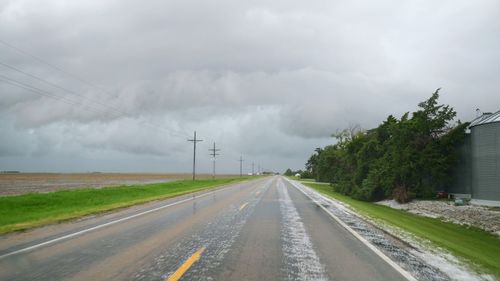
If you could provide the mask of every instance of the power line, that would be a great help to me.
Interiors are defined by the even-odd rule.
[[[69,98],[65,96],[58,95],[52,92],[44,90],[39,88],[6,76],[0,74],[0,81],[13,86],[26,90],[30,91],[39,95],[55,99],[59,101],[67,104],[73,106],[79,106],[79,108],[88,111],[98,114],[109,114],[111,113],[101,108],[94,107],[89,104],[85,104],[80,100],[76,100]],[[170,130],[165,129],[148,123],[144,121],[140,121],[138,122],[153,129],[165,132],[171,134],[175,133]],[[114,117],[121,117],[128,118],[128,116],[122,115],[116,115],[116,112]],[[182,135],[177,134],[178,137]]]
[[[17,80],[11,78],[0,74],[0,80],[7,84],[23,89],[27,90],[40,95],[58,100],[72,106],[82,106],[79,108],[98,114],[104,113],[108,114],[110,113],[105,111],[101,108],[92,107],[88,104],[83,103],[82,101],[78,100],[71,99],[65,96],[61,96],[49,91],[44,90],[39,88]]]
[[[70,77],[78,81],[98,90],[103,93],[113,98],[115,97],[101,87],[84,79],[61,68],[55,65],[50,63],[47,61],[27,52],[0,39],[0,43],[24,55],[34,59],[39,62],[48,66],[53,69],[65,74]],[[12,66],[0,62],[4,66],[24,74],[38,80],[68,92],[78,95],[78,94],[70,90],[68,90],[56,84],[49,82],[34,75],[30,74]],[[109,106],[101,103],[101,105],[109,107]]]
[[[40,95],[56,99],[60,101],[73,106],[76,105],[84,106],[84,104],[80,102],[61,96],[55,94],[33,86],[27,84],[8,77],[3,75],[0,75],[0,80],[7,84],[33,92]],[[82,107],[83,109],[91,111],[99,114],[103,112],[96,111],[95,108],[89,107],[87,104],[87,107]]]
[[[98,89],[102,92],[109,95],[103,88],[78,76],[67,71],[45,60],[30,53],[19,48],[0,39],[0,43],[6,46],[11,49],[16,51],[37,61],[50,67],[51,68],[63,73],[76,80],[91,87]]]
[[[216,149],[216,145],[214,141],[213,145],[213,148],[212,148],[208,150],[212,152],[209,155],[213,157],[213,168],[212,179],[215,180],[216,168],[216,156],[221,154],[215,153],[221,150],[220,149]]]
[[[15,71],[21,73],[34,79],[61,90],[71,94],[83,98],[81,99],[86,99],[103,107],[108,108],[121,114],[125,114],[124,113],[117,109],[113,107],[103,103],[97,100],[91,99],[85,96],[56,84],[46,80],[40,77],[24,71],[20,69],[2,62],[0,60],[0,65]]]
[[[240,159],[238,160],[240,163],[240,177],[242,177],[242,163],[244,160],[242,157],[242,155],[240,155]]]
[[[128,114],[116,108],[117,107],[110,106],[97,100],[89,98],[85,96],[71,90],[63,87],[59,85],[46,80],[40,77],[24,71],[20,69],[4,63],[0,61],[0,65],[1,65],[10,69],[18,72],[51,86],[71,94],[75,96],[91,102],[98,105],[104,109],[102,110],[106,110],[108,109],[114,112],[116,114],[112,117],[116,117],[129,118]],[[150,122],[144,121],[138,121],[141,123],[153,128],[167,131],[171,134],[184,137],[188,135],[183,132],[178,131],[176,133],[172,130],[167,130],[157,125]],[[102,111],[101,113],[108,113],[107,111]],[[10,80],[15,80],[10,78],[6,78]],[[22,83],[26,86],[27,84]],[[16,81],[18,83],[22,82]]]
[[[0,65],[23,74],[32,78],[59,89],[82,98],[99,105],[100,106],[109,109],[117,114],[115,117],[120,117],[129,118],[128,114],[114,107],[97,100],[91,99],[59,85],[46,80],[40,77],[27,72],[15,67],[2,62],[0,62]],[[4,41],[0,39],[0,43],[24,55],[34,59],[39,62],[48,66],[51,68],[63,73],[91,87],[96,89],[102,93],[114,98],[111,94],[99,86],[67,71],[51,63],[17,47]],[[180,137],[184,137],[188,136],[185,132],[169,129],[164,129],[160,126],[156,124],[150,122],[144,121],[138,121],[141,123],[152,128],[163,130],[168,132],[172,135],[176,135]],[[106,111],[101,113],[107,113]]]
[[[188,139],[188,141],[193,142],[193,169],[192,176],[193,182],[195,179],[195,174],[196,156],[196,146],[197,142],[200,142],[204,140],[201,140],[197,139],[196,132],[195,130],[194,133],[194,138],[192,139]]]

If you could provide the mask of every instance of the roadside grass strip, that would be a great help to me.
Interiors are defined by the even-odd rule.
[[[236,178],[227,178],[212,180],[184,180],[171,182],[141,185],[110,187],[98,189],[91,188],[87,189],[69,190],[58,191],[49,193],[33,193],[15,196],[0,197],[0,234],[17,231],[73,219],[88,215],[95,214],[156,200],[165,199],[237,182],[249,179],[248,177]]]
[[[389,207],[368,202],[359,201],[333,191],[331,186],[313,183],[302,183],[334,199],[347,204],[362,215],[388,224],[408,232],[418,237],[429,241],[438,246],[467,261],[477,270],[481,272],[491,274],[500,279],[500,239],[492,234],[477,228],[442,221],[438,219],[419,216],[403,210],[394,209]]]

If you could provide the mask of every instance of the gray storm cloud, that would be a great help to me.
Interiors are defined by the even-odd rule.
[[[242,154],[251,161],[259,162],[271,169],[300,168],[314,148],[332,142],[330,134],[351,124],[367,128],[375,126],[389,114],[399,115],[412,110],[438,87],[443,87],[441,101],[455,107],[461,120],[471,120],[477,107],[485,111],[497,111],[500,104],[497,76],[500,71],[500,4],[494,0],[468,1],[316,1],[218,1],[203,2],[177,1],[57,1],[0,1],[0,127],[2,131],[0,147],[0,170],[86,170],[96,161],[96,170],[189,171],[190,147],[186,140],[196,129],[203,138],[203,152],[214,140],[223,146],[222,170],[235,173],[235,160]],[[210,158],[202,153],[200,160],[202,169],[209,169]],[[35,92],[13,85],[13,80],[37,88]],[[16,47],[34,56],[21,53],[4,44]],[[47,80],[52,86],[32,76]],[[58,71],[45,62],[64,70]]]

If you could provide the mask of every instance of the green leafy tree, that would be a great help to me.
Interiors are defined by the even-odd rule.
[[[418,104],[418,110],[412,113],[406,112],[399,120],[391,115],[381,124],[372,130],[364,131],[352,126],[333,135],[337,140],[336,144],[316,149],[306,164],[306,170],[312,174],[317,181],[326,181],[332,183],[336,191],[364,200],[379,200],[385,197],[393,197],[403,202],[410,200],[414,197],[431,197],[436,190],[443,189],[450,180],[449,176],[451,167],[457,162],[457,148],[463,141],[467,124],[450,125],[457,114],[450,106],[438,104],[439,94],[439,88],[428,99]]]

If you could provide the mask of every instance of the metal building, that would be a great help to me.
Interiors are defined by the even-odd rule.
[[[486,113],[472,121],[467,129],[467,133],[463,147],[461,147],[461,157],[459,162],[455,168],[453,174],[453,183],[449,188],[448,192],[460,197],[470,197],[473,204],[500,206],[500,111],[493,113]]]

